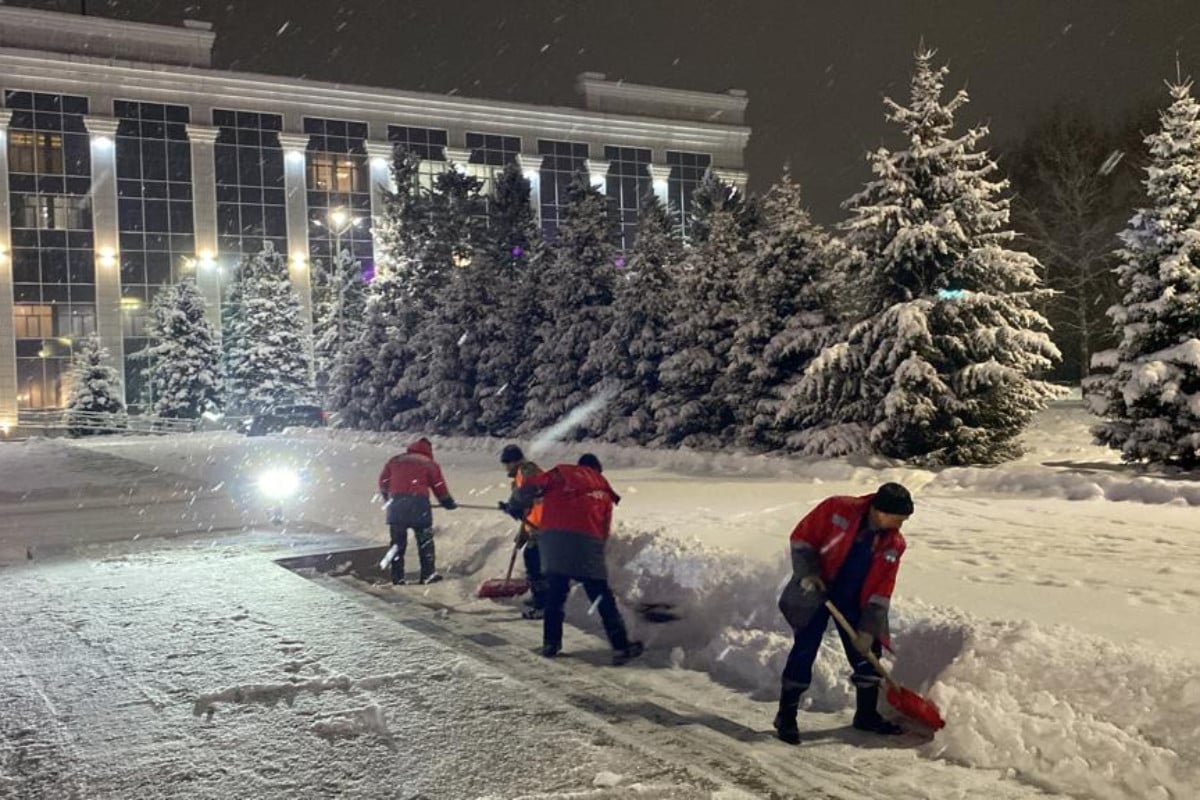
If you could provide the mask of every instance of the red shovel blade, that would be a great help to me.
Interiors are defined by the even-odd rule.
[[[507,578],[505,579],[491,579],[482,583],[477,591],[477,596],[481,598],[488,598],[493,599],[515,597],[525,593],[529,588],[528,580],[522,579]]]
[[[913,691],[899,686],[893,686],[888,689],[887,700],[899,713],[936,731],[941,729],[946,725],[938,709],[932,702]]]

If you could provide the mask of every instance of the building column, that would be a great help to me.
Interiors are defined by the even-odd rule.
[[[391,142],[366,141],[365,148],[369,161],[369,176],[371,196],[371,208],[372,216],[376,221],[381,218],[384,208],[384,192],[395,192],[397,188],[394,182],[391,170],[394,157],[394,148]]]
[[[651,177],[653,192],[661,203],[664,209],[668,209],[670,204],[669,197],[669,179],[671,171],[671,166],[664,164],[652,163],[647,166]]]
[[[748,174],[745,170],[733,168],[725,168],[713,167],[712,169],[717,178],[723,182],[732,186],[744,195],[748,178]]]
[[[207,126],[188,124],[187,131],[191,147],[192,188],[194,219],[194,258],[196,282],[207,304],[206,317],[215,328],[219,341],[222,331],[221,286],[223,269],[219,261],[219,250],[217,230],[217,206],[215,190],[215,142],[220,130]]]
[[[313,364],[313,321],[311,272],[309,260],[308,221],[306,174],[306,155],[310,134],[279,133],[279,140],[284,152],[285,191],[287,211],[289,277],[300,299],[302,320],[307,335],[310,372],[310,382],[314,379]]]
[[[453,167],[464,174],[475,174],[474,167],[470,162],[471,150],[467,148],[460,148],[444,146],[443,150],[447,168]]]
[[[90,136],[93,228],[95,263],[96,317],[97,332],[103,346],[107,348],[112,358],[112,363],[122,377],[119,396],[123,404],[126,400],[124,375],[125,363],[120,301],[121,295],[115,154],[115,137],[118,125],[117,118],[90,116],[84,116],[84,124]]]
[[[607,160],[589,159],[585,161],[591,186],[599,191],[603,194],[606,193],[607,178],[611,163]]]
[[[0,108],[0,435],[7,435],[11,429],[16,427],[18,415],[18,388],[15,343],[14,295],[12,264],[12,245],[11,240],[7,130],[12,111]]]
[[[541,223],[541,205],[540,168],[545,156],[534,154],[520,153],[517,157],[517,164],[524,176],[529,182],[531,187],[530,202],[535,221],[540,231]]]

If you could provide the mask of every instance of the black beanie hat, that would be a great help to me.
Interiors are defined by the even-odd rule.
[[[580,457],[577,463],[578,465],[592,469],[599,473],[602,473],[602,466],[598,457],[590,453],[586,453]]]
[[[911,515],[915,509],[909,491],[901,484],[890,482],[880,485],[871,502],[871,507],[888,514],[905,515]]]
[[[518,462],[524,460],[524,454],[520,447],[515,444],[509,444],[504,447],[500,455],[500,462],[504,464]]]

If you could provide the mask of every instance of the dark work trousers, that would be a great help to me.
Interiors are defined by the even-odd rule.
[[[435,570],[435,553],[434,536],[432,528],[412,527],[416,542],[420,568],[420,576],[423,581],[433,574]],[[404,562],[407,546],[407,533],[410,526],[398,524],[390,524],[391,542],[399,548],[391,563],[391,575],[393,584],[404,578]]]
[[[861,591],[871,564],[873,536],[867,531],[857,538],[830,588],[828,598],[843,614],[852,627],[857,628],[861,613]],[[805,690],[811,685],[813,665],[830,618],[829,610],[822,603],[807,624],[794,630],[795,641],[787,660],[782,678],[783,687]],[[852,681],[858,688],[878,685],[880,677],[868,660],[858,652],[844,630],[837,626],[843,647],[853,671]],[[880,641],[874,640],[872,650],[877,657],[882,654]]]
[[[531,600],[529,604],[536,609],[544,609],[546,605],[546,581],[541,568],[540,554],[537,546],[536,539],[530,539],[524,547],[523,561],[531,591]]]
[[[582,578],[577,580],[582,584],[589,599],[594,603],[599,599],[598,610],[608,639],[614,651],[628,650],[629,642],[625,625],[617,607],[614,595],[606,579]],[[573,578],[548,572],[545,576],[546,586],[546,603],[543,623],[543,646],[561,647],[565,612],[565,605]]]

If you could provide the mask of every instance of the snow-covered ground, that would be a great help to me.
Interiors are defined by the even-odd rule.
[[[1087,418],[1077,403],[1060,403],[1042,415],[1028,437],[1030,453],[1018,463],[990,469],[914,470],[883,462],[811,461],[772,457],[595,447],[623,500],[610,556],[616,589],[626,602],[667,602],[684,615],[680,621],[652,626],[630,615],[633,629],[652,647],[645,664],[620,675],[647,691],[686,696],[762,732],[769,729],[773,698],[790,639],[774,603],[787,572],[787,533],[808,508],[829,493],[866,493],[885,480],[902,480],[914,490],[918,510],[906,528],[909,544],[893,608],[897,677],[938,701],[948,726],[920,747],[875,749],[827,739],[847,721],[850,693],[840,652],[827,642],[801,724],[809,740],[796,751],[770,741],[757,744],[766,759],[830,757],[870,787],[873,773],[903,797],[1020,796],[1045,791],[1102,798],[1179,798],[1200,796],[1200,664],[1188,636],[1200,607],[1200,483],[1195,476],[1140,475],[1087,441]],[[385,543],[380,508],[372,503],[375,476],[384,459],[407,441],[399,436],[317,431],[250,440],[226,433],[160,439],[111,437],[81,444],[92,455],[118,456],[156,468],[166,492],[195,491],[199,507],[177,532],[266,522],[267,512],[252,486],[260,471],[285,464],[304,471],[305,494],[285,508],[290,531],[336,527],[342,548]],[[424,598],[468,615],[490,606],[471,597],[478,580],[503,574],[510,552],[511,524],[499,513],[464,509],[438,513],[439,564],[460,578],[421,592]],[[435,439],[435,449],[458,501],[491,505],[506,496],[506,480],[496,460],[501,441]],[[584,447],[553,445],[535,456],[545,465],[577,456]],[[569,606],[571,620],[586,630],[598,629],[581,597]],[[5,531],[5,540],[21,545],[25,528]],[[57,442],[5,446],[60,449]]]

